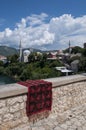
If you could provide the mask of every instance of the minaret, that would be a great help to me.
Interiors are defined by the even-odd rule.
[[[71,48],[70,39],[69,42],[69,57],[71,54]]]
[[[22,46],[21,41],[20,39],[19,50],[19,61],[22,62]]]

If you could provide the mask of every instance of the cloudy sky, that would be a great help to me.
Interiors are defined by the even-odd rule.
[[[20,41],[21,40],[23,48],[29,47],[36,48],[44,50],[51,49],[64,49],[68,47],[69,40],[70,40],[71,46],[75,46],[79,45],[79,46],[83,47],[83,43],[86,42],[86,0],[0,0],[0,45],[6,45],[12,47],[18,48]]]

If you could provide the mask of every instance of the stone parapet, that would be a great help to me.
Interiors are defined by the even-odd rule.
[[[67,116],[70,116],[66,113],[72,109],[70,108],[76,108],[86,103],[86,76],[82,74],[83,75],[74,75],[65,77],[53,78],[44,80],[52,82],[53,87],[52,92],[53,92],[52,107],[52,111],[48,112],[48,111],[43,112],[39,114],[37,114],[31,117],[27,117],[26,111],[26,107],[27,93],[28,92],[27,88],[21,85],[17,84],[1,85],[0,88],[0,130],[10,130],[20,126],[23,124],[28,124],[28,125],[32,123],[39,121],[37,120],[42,120],[42,119],[54,116],[58,116],[61,121],[66,120]],[[63,117],[64,115],[64,119]]]
[[[25,87],[16,83],[14,84],[12,84],[0,85],[0,99],[4,98],[11,97],[19,95],[24,94],[28,92],[28,89]]]

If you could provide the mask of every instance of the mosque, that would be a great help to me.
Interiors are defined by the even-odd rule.
[[[28,56],[29,56],[31,52],[28,50],[24,50],[23,53],[23,58],[24,62],[28,62]]]
[[[27,49],[25,50],[23,50],[22,45],[20,40],[19,51],[19,61],[22,62],[27,63],[28,61],[28,56],[30,55],[31,51]]]

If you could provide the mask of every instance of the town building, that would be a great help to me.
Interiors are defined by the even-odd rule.
[[[3,61],[3,63],[7,63],[7,57],[0,55],[0,61]]]
[[[28,56],[29,56],[31,52],[28,50],[24,50],[23,53],[23,59],[25,60],[23,60],[25,63],[28,62]]]
[[[71,64],[71,68],[75,74],[76,73],[78,72],[79,60],[74,60]]]

